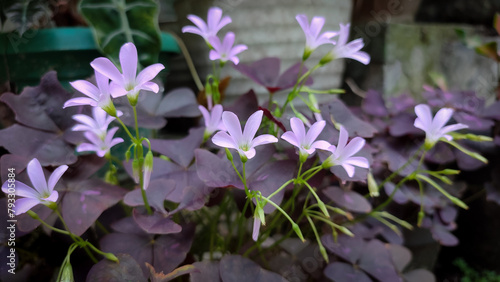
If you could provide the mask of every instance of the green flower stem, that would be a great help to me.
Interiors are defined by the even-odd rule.
[[[213,217],[211,221],[210,232],[210,249],[209,247],[210,253],[210,260],[213,260],[214,245],[215,237],[216,233],[217,235],[217,224],[219,221],[221,215],[226,208],[227,203],[226,199],[225,194],[221,204],[218,209],[217,214]]]
[[[316,168],[316,169],[309,174],[306,178],[303,178],[303,181],[306,182],[320,171],[323,169],[321,165],[317,167]]]
[[[275,207],[279,212],[281,212],[292,225],[293,230],[297,233],[298,237],[304,242],[305,241],[301,231],[299,227],[283,209],[278,205],[271,200],[270,200],[266,197],[261,195],[260,197],[266,201],[266,203],[268,203]]]
[[[118,262],[118,260],[114,254],[110,253],[103,252],[94,246],[90,242],[86,241],[85,240],[86,246],[89,246],[92,250],[98,254],[99,254],[109,260],[116,262]]]
[[[327,263],[329,262],[329,259],[325,249],[321,241],[321,239],[318,233],[314,223],[311,218],[307,215],[306,216],[306,217],[308,221],[309,222],[314,234],[318,245],[320,250],[320,252]]]
[[[136,135],[136,139],[138,140],[140,139],[138,123],[138,119],[136,106],[132,106],[134,115],[134,120]]]
[[[64,234],[69,236],[70,234],[70,232],[60,229],[54,227],[48,224],[44,221],[34,212],[30,210],[29,209],[27,213],[33,218],[33,219],[38,220],[41,224],[58,233]]]
[[[321,200],[317,194],[314,190],[314,188],[310,186],[311,185],[304,181],[302,183],[307,187],[315,198],[320,209],[324,214],[324,215],[328,217],[330,216],[327,209],[326,210],[325,204]]]
[[[323,215],[322,214],[315,211],[307,211],[307,215],[324,222],[332,227],[332,229],[337,229],[344,233],[345,234],[351,237],[354,237],[354,235],[350,230],[345,227],[334,223],[328,219],[323,217]]]
[[[250,192],[249,193],[249,188],[247,187],[246,178],[246,171],[245,162],[242,162],[242,179],[241,179],[243,183],[246,195],[248,196],[246,197],[252,198]]]
[[[299,78],[294,86],[292,90],[288,95],[286,100],[284,104],[279,111],[277,116],[280,117],[282,116],[285,110],[288,105],[295,97],[299,93],[298,89],[301,89],[307,80],[307,79],[316,69],[320,67],[320,65],[318,64],[314,66],[314,67],[310,69]],[[299,74],[300,76],[300,71]]]
[[[292,179],[286,182],[278,188],[278,189],[268,196],[268,199],[272,199],[271,198],[282,190],[295,180],[296,179]]]
[[[67,264],[70,264],[70,257],[74,250],[78,247],[78,243],[72,243],[69,248],[66,256],[60,268],[56,282],[57,281],[60,282],[65,268]]]
[[[74,242],[78,243],[81,247],[83,247],[88,256],[89,256],[94,263],[95,263],[99,262],[97,260],[88,249],[84,241],[81,237],[74,235],[70,230],[62,216],[58,209],[57,205],[55,209],[53,209],[61,221],[63,225],[68,232],[69,233],[68,235],[72,238]]]
[[[133,137],[133,136],[127,127],[119,117],[117,115],[116,119],[121,125],[122,127],[125,131],[133,143],[135,143],[135,137]]]
[[[245,202],[245,204],[241,213],[238,220],[238,231],[239,235],[238,242],[236,250],[239,251],[242,245],[243,241],[244,229],[244,225],[243,223],[245,219],[245,214],[249,204],[250,204],[250,200],[248,198]]]

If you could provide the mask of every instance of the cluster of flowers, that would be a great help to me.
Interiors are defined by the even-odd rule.
[[[161,64],[156,64],[146,67],[137,75],[138,62],[137,49],[133,43],[126,43],[121,47],[119,55],[122,72],[107,58],[97,58],[91,64],[95,71],[96,86],[88,81],[80,80],[70,83],[74,88],[87,96],[74,98],[67,101],[63,107],[87,105],[92,107],[93,118],[85,115],[76,115],[72,117],[80,123],[72,129],[76,131],[84,131],[84,135],[92,143],[84,143],[77,146],[77,151],[94,151],[100,157],[107,156],[114,145],[123,142],[123,138],[113,138],[118,126],[108,130],[108,126],[115,119],[119,121],[120,112],[116,110],[111,98],[115,98],[126,95],[132,107],[136,105],[140,90],[159,92],[159,86],[151,80],[165,67]],[[341,166],[351,178],[354,174],[355,167],[369,168],[368,159],[355,155],[365,146],[365,140],[358,136],[348,142],[348,131],[341,125],[337,146],[323,140],[316,140],[326,125],[325,120],[319,120],[306,129],[303,121],[296,117],[290,119],[291,130],[282,134],[281,138],[297,148],[301,163],[314,154],[316,149],[329,151],[331,155],[323,162],[323,168]],[[218,146],[237,150],[243,163],[256,155],[255,146],[278,142],[278,138],[268,133],[255,137],[262,121],[263,111],[259,110],[250,116],[242,130],[238,117],[233,112],[223,111],[222,105],[218,104],[208,109],[200,105],[199,108],[204,118],[206,137],[212,136],[212,142]],[[306,15],[297,15],[296,19],[306,34],[306,45],[303,60],[307,59],[316,48],[323,44],[331,44],[335,46],[327,56],[332,59],[339,58],[352,58],[367,64],[370,58],[366,53],[359,51],[364,45],[361,39],[355,40],[347,44],[349,25],[341,25],[339,32],[328,31],[320,34],[325,18],[314,17],[309,25]],[[46,182],[42,167],[36,158],[28,164],[27,171],[34,188],[17,181],[17,195],[24,198],[16,201],[15,214],[24,213],[37,204],[49,205],[57,201],[59,195],[53,188],[68,167],[64,165],[57,168]],[[222,17],[222,11],[218,8],[211,8],[208,14],[208,24],[193,14],[188,17],[198,27],[188,26],[182,31],[198,34],[204,38],[211,48],[210,59],[238,63],[236,55],[247,48],[243,44],[233,48],[234,33],[228,33],[221,44],[216,32],[232,21],[228,16]],[[446,108],[442,109],[433,117],[429,106],[422,104],[415,107],[417,118],[414,125],[426,132],[425,146],[428,151],[439,140],[451,140],[450,132],[468,127],[462,124],[446,125],[454,110]],[[152,153],[148,152],[142,170],[144,174],[143,190],[147,188],[152,169]],[[7,194],[7,181],[1,188]],[[338,35],[339,39],[336,43],[332,38]]]

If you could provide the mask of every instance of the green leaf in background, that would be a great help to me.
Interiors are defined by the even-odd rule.
[[[500,57],[497,50],[497,43],[495,42],[490,42],[485,44],[484,44],[475,48],[475,51],[479,54],[490,58],[496,60],[494,61],[500,62]]]
[[[493,25],[499,35],[500,35],[500,13],[496,13],[494,17],[494,23]]]
[[[35,0],[25,0],[21,1],[7,1],[1,5],[5,8],[5,17],[11,21],[14,25],[16,30],[21,37],[29,28],[35,28],[45,26],[50,20],[52,13],[49,7],[49,1]]]
[[[157,62],[161,46],[160,32],[158,25],[158,6],[156,0],[82,0],[79,7],[81,13],[92,28],[97,44],[102,52],[113,61],[117,63],[120,47],[127,42],[133,42],[136,46],[138,50],[139,59],[142,65],[149,65]]]

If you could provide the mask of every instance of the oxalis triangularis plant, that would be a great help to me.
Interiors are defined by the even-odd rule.
[[[336,281],[348,281],[347,272],[360,279],[374,278],[383,281],[401,281],[405,274],[377,238],[375,227],[387,229],[400,236],[402,228],[412,229],[413,225],[386,210],[393,201],[402,204],[409,199],[420,208],[412,220],[416,225],[441,230],[453,222],[454,215],[440,222],[435,214],[447,210],[456,215],[455,207],[468,208],[451,186],[453,177],[461,172],[442,165],[435,171],[427,165],[443,147],[486,164],[486,158],[468,148],[462,141],[492,141],[490,137],[462,132],[470,126],[462,123],[447,124],[457,111],[444,102],[434,115],[430,105],[416,103],[409,98],[393,101],[393,108],[388,108],[379,93],[369,91],[362,107],[363,113],[357,115],[337,99],[320,106],[315,96],[344,93],[337,89],[320,90],[312,88],[314,72],[334,60],[346,58],[368,64],[371,58],[364,51],[362,38],[348,42],[349,26],[341,24],[338,31],[322,31],[325,19],[298,14],[295,18],[307,37],[302,59],[280,75],[278,58],[267,58],[252,64],[239,64],[238,54],[248,49],[245,45],[235,45],[235,34],[228,31],[222,38],[217,33],[232,20],[215,7],[208,11],[207,22],[194,15],[187,16],[196,26],[186,26],[181,31],[202,36],[210,50],[209,57],[213,64],[213,73],[206,78],[207,107],[196,104],[193,93],[187,90],[174,90],[163,98],[155,78],[164,66],[158,63],[143,68],[138,62],[138,51],[132,42],[125,43],[120,49],[118,66],[103,56],[90,63],[95,72],[95,81],[77,80],[70,85],[80,93],[73,97],[58,84],[54,73],[47,74],[38,87],[26,89],[21,95],[7,94],[1,98],[15,113],[17,124],[3,130],[0,144],[11,153],[2,157],[2,165],[11,166],[17,177],[9,177],[1,187],[8,197],[8,209],[14,213],[23,232],[31,232],[40,224],[50,231],[66,235],[73,241],[59,270],[58,281],[67,281],[73,278],[70,256],[80,247],[95,264],[88,273],[87,281],[118,279],[134,281],[166,281],[189,272],[193,282],[207,277],[227,281],[239,276],[238,267],[252,270],[247,275],[263,275],[269,281],[285,279],[276,273],[262,269],[247,257],[257,258],[265,265],[265,257],[255,256],[279,247],[295,235],[305,244],[316,244],[323,261],[330,263],[322,270],[325,276]],[[255,95],[250,91],[231,106],[222,106],[219,89],[221,68],[231,65],[269,90],[269,101],[258,109]],[[192,128],[183,139],[157,139],[145,134],[165,125],[164,117],[197,116],[201,114],[204,122],[201,127]],[[110,226],[105,226],[99,221],[102,213],[119,202],[123,209]],[[309,69],[311,55],[321,46],[329,51]],[[88,228],[103,230],[102,234],[89,241]],[[35,141],[17,143],[18,137],[32,135]],[[40,113],[25,110],[31,104],[38,103]],[[40,101],[46,91],[52,92],[51,102]],[[368,251],[348,254],[346,249],[364,248]],[[294,105],[299,100],[308,107],[302,111]],[[278,103],[274,97],[285,94],[285,103]],[[117,154],[116,147],[125,147],[125,154]],[[441,90],[427,89],[438,97]],[[429,199],[439,199],[439,204],[429,204]],[[95,176],[101,168],[101,179]],[[120,131],[123,137],[113,137]],[[382,189],[387,196],[379,196]]]

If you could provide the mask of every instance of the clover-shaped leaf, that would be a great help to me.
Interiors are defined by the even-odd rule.
[[[110,261],[106,259],[101,260],[100,262],[96,264],[92,267],[87,275],[87,281],[129,281],[144,282],[148,281],[145,277],[141,271],[141,268],[134,258],[127,254],[115,254],[119,261],[119,263]]]
[[[12,93],[7,93],[2,96],[0,100],[8,105],[16,114],[16,119],[19,123],[2,130],[0,130],[0,145],[6,148],[9,152],[29,159],[37,158],[42,165],[51,165],[56,166],[66,164],[71,164],[76,162],[77,158],[74,154],[74,147],[70,144],[78,140],[78,136],[84,137],[79,133],[70,130],[75,121],[70,117],[78,112],[78,108],[63,109],[64,102],[71,98],[71,94],[66,91],[59,83],[55,72],[51,71],[42,77],[39,85],[35,87],[26,87],[20,95],[16,95]]]

